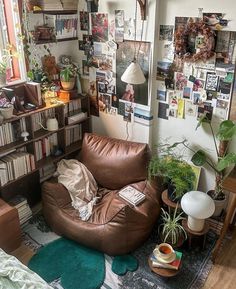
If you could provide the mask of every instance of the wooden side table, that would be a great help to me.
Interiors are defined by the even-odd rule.
[[[18,248],[21,244],[21,232],[19,218],[18,213],[16,208],[12,207],[0,198],[0,248],[8,252],[10,252]]]
[[[178,207],[179,210],[181,207],[180,203],[176,203],[172,201],[168,198],[168,194],[167,190],[164,190],[162,193],[161,197],[164,204],[168,206],[170,208],[176,209],[174,208]]]
[[[212,252],[212,256],[213,262],[214,262],[219,251],[220,246],[222,241],[224,238],[229,226],[231,220],[235,209],[236,207],[236,166],[231,172],[228,177],[224,180],[223,185],[223,189],[224,189],[232,193],[232,198],[228,208],[224,222],[223,227],[220,234],[219,238]]]
[[[206,220],[205,222],[203,230],[199,232],[193,231],[188,227],[187,223],[187,219],[183,219],[182,221],[182,225],[186,232],[187,232],[188,238],[188,242],[189,248],[191,248],[192,242],[192,238],[197,237],[203,237],[203,246],[202,244],[203,250],[205,247],[206,235],[209,230],[209,224]]]
[[[158,275],[163,276],[161,277],[165,277],[167,278],[172,277],[176,275],[180,272],[180,267],[178,270],[163,268],[154,267],[152,266],[152,262],[150,258],[149,256],[148,263],[151,270],[152,271]],[[181,267],[181,264],[180,265]]]

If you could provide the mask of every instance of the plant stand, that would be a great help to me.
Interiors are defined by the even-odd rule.
[[[188,237],[188,244],[189,248],[191,248],[192,242],[192,238],[197,237],[203,237],[203,241],[202,246],[203,250],[205,248],[205,244],[207,232],[209,231],[209,227],[210,227],[208,222],[206,220],[205,223],[203,230],[199,232],[195,231],[193,231],[188,227],[187,223],[187,219],[183,219],[185,220],[182,220],[182,225],[187,233]]]
[[[163,202],[166,206],[168,206],[169,209],[175,209],[177,207],[179,209],[181,209],[181,207],[180,203],[176,203],[172,201],[168,198],[168,194],[167,190],[164,190],[162,193],[161,197]]]

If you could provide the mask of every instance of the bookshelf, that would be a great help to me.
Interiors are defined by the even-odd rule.
[[[89,97],[86,95],[80,95],[76,98],[68,101],[60,101],[60,103],[52,105],[48,104],[44,107],[20,115],[14,116],[10,119],[5,120],[0,126],[0,131],[4,125],[4,130],[5,136],[0,142],[0,196],[3,200],[7,201],[15,195],[20,194],[26,197],[30,206],[35,205],[40,199],[40,183],[45,180],[51,177],[56,168],[56,163],[63,158],[68,158],[75,157],[81,148],[84,132],[91,132],[90,109]],[[40,123],[45,127],[48,118],[53,116],[57,119],[59,129],[51,131],[46,130],[41,127]],[[24,141],[20,134],[26,130],[29,134],[28,140]],[[73,122],[68,125],[68,118],[72,118]]]

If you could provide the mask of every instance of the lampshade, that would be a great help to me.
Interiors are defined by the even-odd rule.
[[[205,219],[210,217],[214,213],[215,207],[215,205],[213,199],[205,193],[204,192],[196,191],[191,191],[183,195],[181,202],[181,206],[183,210],[188,216],[188,226],[191,230],[195,231],[199,231],[203,230],[204,226]]]
[[[127,68],[121,77],[121,80],[124,82],[131,84],[141,84],[145,82],[146,80],[142,70],[140,66],[136,61],[137,60],[133,60],[129,66]]]

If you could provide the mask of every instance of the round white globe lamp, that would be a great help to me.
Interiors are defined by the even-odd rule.
[[[215,210],[215,205],[213,199],[205,193],[200,191],[191,191],[183,195],[181,201],[181,205],[182,209],[188,216],[187,224],[189,228],[193,231],[200,232],[203,230],[205,222],[205,218],[206,219],[213,215],[213,214]]]

